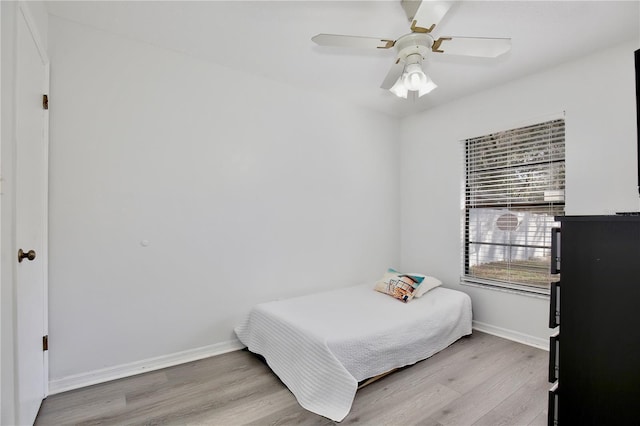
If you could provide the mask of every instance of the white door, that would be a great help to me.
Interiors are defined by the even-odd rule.
[[[47,228],[48,128],[48,116],[43,107],[43,95],[48,88],[48,60],[43,52],[27,8],[23,5],[18,7],[16,25],[16,127],[15,200],[16,246],[14,254],[16,265],[16,323],[17,423],[22,424],[33,424],[42,401],[46,395],[48,374],[46,354],[43,350],[43,337],[46,333],[47,264],[46,239]],[[25,254],[19,263],[18,249],[22,249]],[[35,257],[27,255],[31,250]]]

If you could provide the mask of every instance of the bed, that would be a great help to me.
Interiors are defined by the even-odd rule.
[[[463,336],[471,334],[471,300],[465,293],[441,287],[432,289],[422,297],[403,303],[385,294],[373,290],[371,283],[289,299],[259,304],[253,307],[247,317],[235,330],[239,339],[251,352],[261,355],[273,371],[291,391],[303,408],[336,421],[342,421],[350,411],[359,382],[417,362],[429,357],[450,345]]]

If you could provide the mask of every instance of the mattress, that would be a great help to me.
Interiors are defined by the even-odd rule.
[[[471,334],[472,311],[470,297],[464,293],[440,287],[433,289],[421,297],[405,303],[373,290],[373,284],[364,284],[326,292],[256,305],[235,331],[239,339],[250,351],[262,355],[272,370],[292,392],[301,406],[308,410],[336,421],[341,421],[350,411],[359,381],[387,372],[393,369],[413,364],[438,352],[465,335]]]

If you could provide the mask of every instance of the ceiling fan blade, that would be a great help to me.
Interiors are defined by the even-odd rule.
[[[372,37],[350,36],[346,35],[324,34],[319,34],[311,38],[313,42],[321,46],[349,47],[364,48],[369,48],[388,49],[394,46],[395,42],[394,40],[390,40]]]
[[[492,58],[497,57],[507,52],[511,49],[511,38],[486,38],[464,37],[441,37],[435,40],[432,47],[432,51],[436,53],[441,53],[455,55],[482,57],[487,57]]]
[[[387,90],[391,89],[402,74],[405,66],[404,62],[398,59],[392,66],[380,87]]]
[[[411,23],[411,29],[413,32],[426,33],[430,33],[439,23],[454,3],[453,1],[412,0],[402,0],[402,5],[408,18]]]

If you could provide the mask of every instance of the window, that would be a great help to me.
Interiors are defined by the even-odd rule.
[[[554,216],[564,214],[565,165],[565,133],[564,118],[543,123],[464,140],[465,170],[463,243],[463,281],[485,285],[503,287],[535,293],[548,294],[550,281],[550,262],[551,228],[555,225]]]

